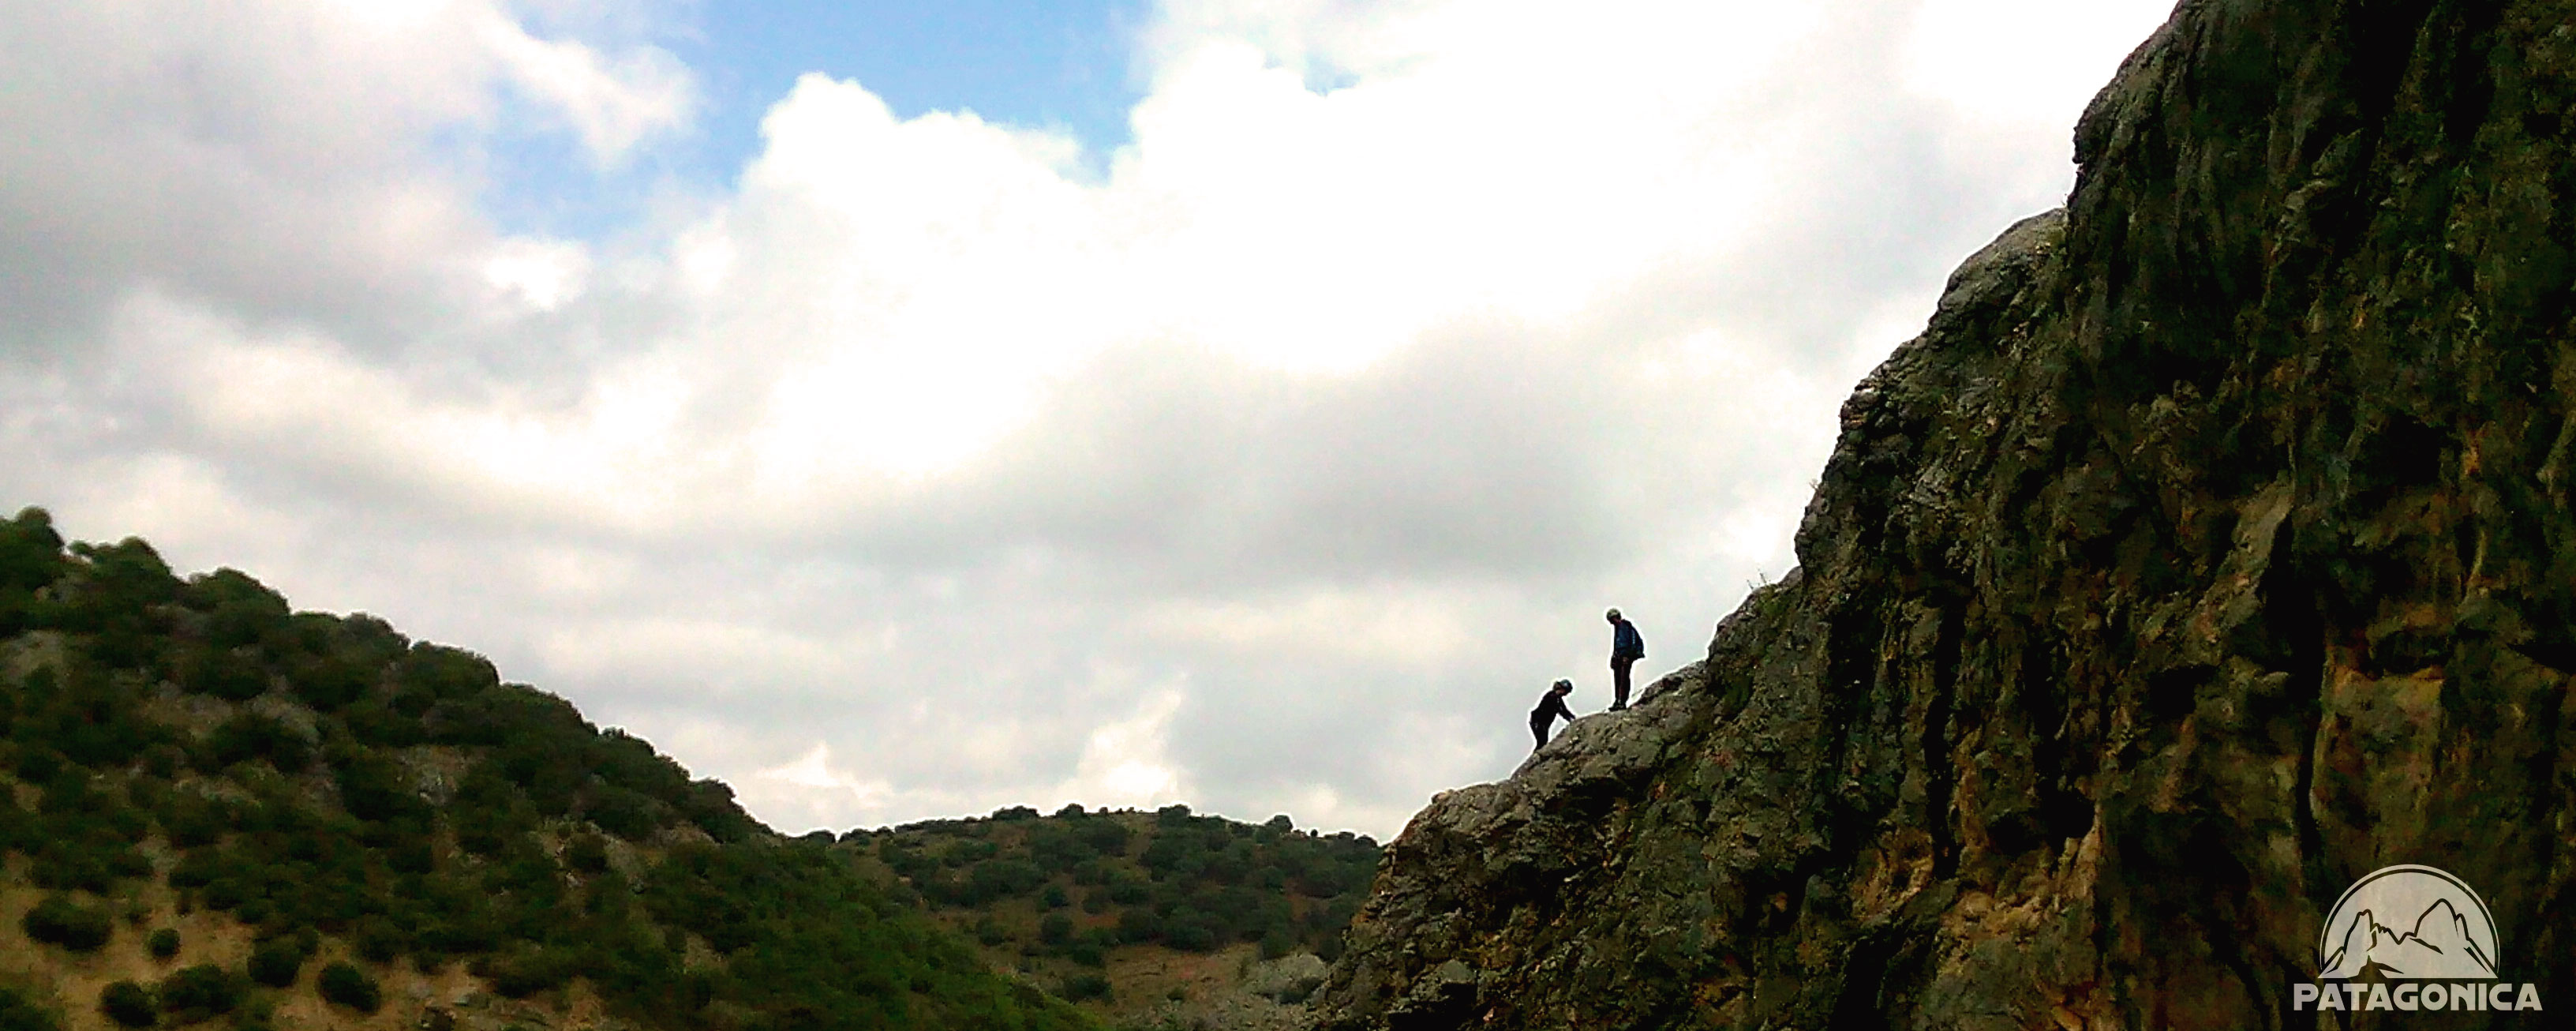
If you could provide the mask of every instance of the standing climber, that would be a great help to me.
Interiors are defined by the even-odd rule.
[[[1619,711],[1626,709],[1631,685],[1631,666],[1646,655],[1641,633],[1631,623],[1624,619],[1618,609],[1612,608],[1606,612],[1606,619],[1614,626],[1614,642],[1610,663],[1614,676],[1614,700],[1609,711]]]
[[[1536,740],[1534,749],[1547,743],[1551,723],[1560,716],[1570,724],[1576,717],[1565,704],[1564,699],[1574,688],[1570,680],[1560,679],[1543,695],[1538,705],[1530,715],[1530,725]]]

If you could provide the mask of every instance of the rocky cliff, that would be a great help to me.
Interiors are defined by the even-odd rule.
[[[2565,698],[2576,663],[2576,308],[2570,308],[2576,0],[2188,0],[2102,92],[2075,132],[2080,175],[2065,210],[2021,222],[1959,269],[1926,330],[1863,383],[1842,409],[1842,435],[1797,537],[1801,570],[1720,623],[1705,661],[1663,680],[1630,712],[1585,718],[1507,781],[1443,794],[1397,840],[1320,1000],[1326,1028],[2253,1028],[2321,1025],[2290,1006],[2292,984],[2315,979],[2319,924],[2356,877],[2393,862],[2435,864],[2483,892],[2498,925],[2498,972],[2561,1009],[2576,1007],[2576,733]],[[2543,1013],[2367,1014],[2330,1016],[2324,1026],[2378,1026],[2388,1015],[2445,1026],[2546,1026]]]

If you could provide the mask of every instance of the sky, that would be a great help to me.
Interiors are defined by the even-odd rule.
[[[1579,713],[1608,703],[1606,606],[1622,607],[1649,642],[1639,682],[1693,660],[1746,591],[1793,568],[1791,540],[1852,383],[1923,326],[1949,270],[2017,218],[2058,205],[2072,181],[2070,130],[2088,99],[2170,10],[2163,0],[1831,0],[1560,5],[1476,0],[1135,0],[712,4],[663,0],[239,0],[221,5],[0,4],[0,372],[0,507],[45,506],[70,538],[146,537],[180,570],[245,569],[307,609],[380,614],[414,637],[461,646],[655,744],[782,831],[873,826],[1022,805],[1165,806],[1391,837],[1435,791],[1508,776],[1529,749],[1524,715],[1550,681],[1572,678]]]

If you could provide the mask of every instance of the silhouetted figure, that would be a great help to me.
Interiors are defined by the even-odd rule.
[[[1564,699],[1573,689],[1572,681],[1560,679],[1543,695],[1538,705],[1530,715],[1530,725],[1536,741],[1534,749],[1547,743],[1550,728],[1554,720],[1561,717],[1570,724],[1576,717],[1565,704]]]
[[[1614,642],[1610,663],[1614,676],[1614,700],[1609,711],[1623,711],[1627,706],[1631,682],[1631,666],[1646,655],[1642,636],[1632,624],[1623,618],[1618,608],[1610,608],[1605,617],[1614,627]]]

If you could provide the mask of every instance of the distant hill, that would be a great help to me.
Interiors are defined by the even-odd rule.
[[[233,569],[179,578],[144,541],[66,545],[39,509],[0,522],[0,948],[0,1031],[197,1025],[238,1029],[579,1027],[775,1031],[918,1028],[1082,1029],[1096,1021],[1025,980],[996,973],[971,945],[895,896],[874,860],[828,841],[782,839],[744,813],[721,783],[693,778],[638,737],[594,727],[559,696],[499,680],[491,663],[468,651],[410,640],[377,618],[293,611],[283,597]]]
[[[1088,811],[1074,804],[1045,817],[1030,808],[1004,808],[988,818],[933,821],[844,836],[842,847],[860,856],[898,902],[919,901],[938,922],[978,941],[990,959],[1102,1013],[1128,1016],[1170,1001],[1237,987],[1248,964],[1303,954],[1330,960],[1340,954],[1342,932],[1364,899],[1381,854],[1376,841],[1346,832],[1324,835],[1296,829],[1287,815],[1257,825],[1197,814],[1178,804],[1153,811]],[[1300,1003],[1313,983],[1288,975],[1264,990],[1278,1002]]]

